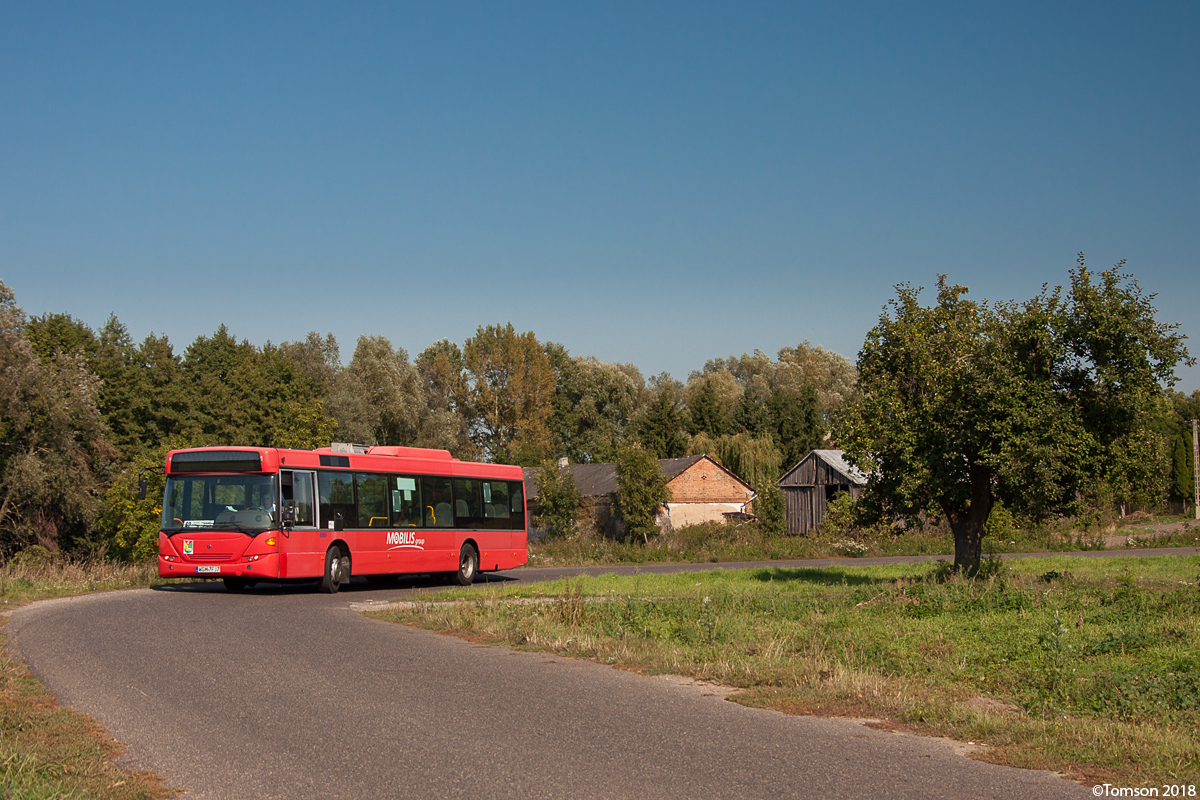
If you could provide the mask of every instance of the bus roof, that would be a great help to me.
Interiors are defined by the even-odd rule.
[[[310,469],[325,468],[388,472],[410,471],[417,474],[438,474],[450,476],[487,477],[522,480],[521,467],[481,462],[460,461],[445,450],[411,447],[346,445],[335,443],[329,447],[306,450],[261,447],[221,446],[180,449],[169,452],[166,459],[166,474],[243,472],[271,473],[283,468]]]

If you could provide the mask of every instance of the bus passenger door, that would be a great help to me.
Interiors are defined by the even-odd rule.
[[[281,577],[306,577],[314,573],[320,575],[324,567],[324,544],[318,540],[315,494],[315,475],[312,471],[281,470],[280,483],[282,501],[294,501],[296,513],[295,523],[291,531],[281,531],[279,551]]]

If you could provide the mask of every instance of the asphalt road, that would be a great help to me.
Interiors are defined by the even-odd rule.
[[[193,798],[710,798],[1072,798],[1092,796],[1089,790],[1050,774],[1003,768],[966,759],[951,743],[876,731],[850,721],[796,717],[739,706],[710,689],[623,672],[597,664],[476,644],[362,617],[351,605],[389,601],[431,589],[419,580],[380,590],[358,581],[337,595],[320,595],[305,587],[261,587],[244,594],[226,593],[219,584],[199,583],[40,602],[14,612],[7,626],[11,644],[62,703],[98,720],[128,746],[122,764],[158,772]],[[583,572],[673,571],[739,564],[550,570],[524,569],[489,578],[527,581]],[[816,565],[827,562],[769,562],[771,566]]]

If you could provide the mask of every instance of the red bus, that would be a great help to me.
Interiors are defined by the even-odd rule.
[[[438,573],[465,586],[471,583],[479,571],[508,569],[528,562],[525,496],[521,467],[460,461],[444,450],[333,444],[313,451],[246,447],[212,447],[170,451],[167,455],[159,546],[159,574],[164,577],[219,577],[234,591],[259,583],[318,579],[320,590],[333,593],[353,576],[387,576],[405,573]]]

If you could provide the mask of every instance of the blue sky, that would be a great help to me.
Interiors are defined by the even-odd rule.
[[[461,343],[481,325],[507,322],[584,354],[682,378],[709,359],[812,341],[853,358],[899,281],[933,287],[938,272],[990,299],[1024,299],[1066,280],[1080,250],[1097,271],[1122,259],[1156,299],[1161,321],[1178,322],[1200,356],[1200,4],[1192,3],[439,3],[116,3],[0,3],[0,274],[28,313],[67,312],[97,328],[114,312],[136,338],[167,333],[178,350],[222,324],[257,344],[302,338],[309,329],[336,334],[347,361],[359,334],[383,334],[413,355],[441,337]],[[1200,389],[1200,368],[1180,369],[1182,390]]]

